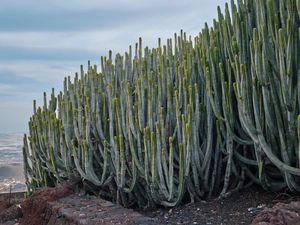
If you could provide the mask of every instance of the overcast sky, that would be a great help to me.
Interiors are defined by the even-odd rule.
[[[174,0],[170,1],[154,0],[149,1],[139,0],[62,0],[51,0],[47,1],[35,0],[1,0],[0,7],[0,102],[1,106],[0,117],[0,132],[27,132],[29,119],[33,112],[32,108],[33,100],[37,100],[38,106],[42,106],[43,91],[50,95],[53,86],[56,94],[62,90],[62,84],[64,77],[73,76],[79,69],[82,63],[86,69],[87,61],[91,59],[91,64],[99,64],[101,56],[107,56],[109,50],[113,50],[113,55],[120,52],[123,56],[130,45],[134,46],[141,36],[143,40],[143,46],[157,47],[157,40],[160,36],[164,44],[167,38],[171,38],[182,29],[190,36],[195,37],[204,26],[205,21],[211,26],[213,19],[217,17],[217,5],[224,9],[226,0]]]

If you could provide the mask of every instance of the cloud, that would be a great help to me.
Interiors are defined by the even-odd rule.
[[[111,43],[112,46],[114,44],[108,40],[113,40],[117,39],[122,36],[119,31],[90,31],[64,32],[58,31],[54,32],[46,31],[28,31],[26,32],[21,31],[17,32],[0,32],[0,47],[22,48],[25,50],[37,51],[38,50],[42,52],[46,50],[56,50],[60,49],[65,50],[83,50],[87,52],[95,51],[96,48],[107,46],[106,44]],[[56,55],[59,57],[59,54]]]
[[[59,1],[48,1],[46,4],[42,1],[38,1],[30,0],[31,3],[16,0],[8,1],[1,2],[0,17],[0,24],[1,30],[10,31],[37,31],[63,31],[95,30],[99,31],[119,29],[135,24],[139,24],[137,30],[142,30],[149,26],[154,28],[159,27],[171,28],[184,24],[188,26],[192,26],[191,21],[196,23],[203,24],[203,19],[208,18],[208,22],[212,21],[213,16],[217,15],[216,4],[224,5],[225,1],[213,0],[206,0],[198,1],[190,0],[182,1],[176,0],[171,2],[154,0],[156,1],[131,0],[127,1],[114,0],[112,1],[95,1],[97,0],[84,1],[80,0],[76,1],[71,0]],[[186,29],[185,26],[180,28]]]
[[[121,0],[112,0],[108,1],[94,0],[85,1],[79,0],[63,0],[65,1],[57,0],[53,0],[46,3],[42,1],[36,0],[25,1],[19,0],[2,0],[2,11],[5,11],[7,9],[22,9],[25,11],[36,11],[47,12],[52,11],[59,12],[63,11],[64,12],[90,11],[97,10],[122,11],[128,11],[151,10],[154,8],[156,9],[160,7],[163,8],[175,8],[179,6],[182,7],[189,7],[190,4],[197,4],[197,1],[186,0],[184,3],[180,0],[173,0],[172,2],[157,0],[148,1],[144,0],[138,0],[140,1],[133,0],[129,0],[125,1]],[[207,1],[202,1],[204,5]],[[213,0],[211,1],[217,1]]]
[[[177,23],[184,19],[183,11],[189,8],[192,9],[189,3],[200,4],[193,1],[187,1],[185,2],[175,1],[170,4],[169,2],[151,1],[138,1],[134,0],[128,1],[72,1],[48,1],[46,5],[44,2],[30,0],[35,4],[30,4],[19,1],[3,1],[0,11],[0,26],[2,30],[13,31],[19,30],[23,31],[30,30],[59,31],[78,30],[109,30],[123,27],[136,21],[151,20],[155,21],[156,18],[162,18],[166,20],[178,14],[181,19],[175,22]],[[161,19],[157,22],[162,23]],[[157,24],[152,24],[156,26]]]
[[[43,103],[43,93],[46,92],[49,98],[53,87],[55,89],[55,93],[58,94],[63,88],[63,82],[64,78],[69,76],[73,77],[76,71],[79,71],[79,62],[69,61],[17,61],[13,64],[10,64],[0,61],[0,100],[1,104],[5,103],[10,105],[27,102],[27,104],[32,105],[32,100],[37,100],[37,103],[40,107]]]
[[[0,94],[4,94],[8,91],[10,91],[14,90],[14,86],[13,85],[5,84],[0,84]]]
[[[0,80],[3,81],[3,77],[6,77],[7,72],[9,79],[13,79],[13,83],[17,83],[19,81],[20,83],[27,82],[32,82],[33,80],[39,82],[46,82],[51,80],[55,82],[58,80],[62,80],[61,73],[65,73],[67,76],[72,75],[76,72],[73,70],[79,70],[79,64],[77,68],[73,67],[74,62],[62,61],[45,61],[41,60],[19,61],[15,60],[13,64],[5,64],[5,61],[0,61],[0,73],[2,73]],[[2,72],[5,71],[5,73]]]
[[[50,60],[80,60],[85,61],[90,58],[94,58],[106,55],[110,49],[115,53],[123,53],[128,50],[128,45],[133,45],[137,42],[139,37],[143,37],[144,42],[144,46],[155,47],[159,36],[164,42],[168,38],[173,38],[174,33],[184,29],[188,35],[196,36],[203,27],[205,21],[212,22],[213,15],[217,15],[217,8],[212,9],[210,5],[220,3],[220,1],[212,0],[194,1],[190,0],[183,2],[178,0],[170,2],[151,1],[138,1],[134,0],[126,1],[83,1],[79,0],[75,1],[51,1],[46,3],[32,0],[30,5],[22,1],[14,0],[10,1],[4,0],[0,17],[0,59],[31,59],[35,60],[39,59]]]

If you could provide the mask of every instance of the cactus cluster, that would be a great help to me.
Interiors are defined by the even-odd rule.
[[[224,16],[218,7],[218,17],[211,28],[206,25],[195,39],[189,38],[182,32],[162,46],[159,38],[157,48],[142,47],[142,39],[137,43],[133,53],[131,46],[124,56],[117,54],[113,59],[111,51],[108,57],[101,57],[101,70],[89,64],[86,73],[81,65],[81,72],[75,75],[73,80],[69,77],[64,79],[64,89],[56,96],[53,89],[49,103],[44,92],[44,105],[37,108],[34,101],[34,113],[29,122],[29,137],[25,135],[23,151],[25,176],[29,194],[39,188],[56,185],[72,174],[82,179],[83,187],[99,196],[108,198],[127,207],[137,203],[140,207],[153,207],[157,205],[175,206],[187,195],[192,202],[218,195],[223,197],[255,182],[267,189],[278,191],[287,187],[294,192],[300,192],[300,149],[299,145],[300,131],[300,56],[297,50],[300,46],[300,0],[244,0],[238,0],[236,5],[232,0],[231,11],[226,3]]]

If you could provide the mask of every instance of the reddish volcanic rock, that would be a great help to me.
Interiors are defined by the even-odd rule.
[[[262,211],[254,220],[251,224],[252,225],[300,225],[300,202],[292,202],[289,204],[277,203],[276,205],[271,208],[267,208]]]
[[[66,182],[60,186],[53,188],[49,187],[41,189],[36,191],[28,198],[21,203],[21,206],[23,214],[23,219],[22,224],[38,225],[42,225],[44,220],[45,211],[46,211],[47,202],[52,201],[54,201],[58,199],[66,196],[70,194],[71,192],[69,184]]]

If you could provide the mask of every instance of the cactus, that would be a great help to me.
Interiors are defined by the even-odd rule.
[[[209,97],[215,114],[218,120],[219,138],[219,143],[227,142],[223,144],[228,154],[227,166],[224,181],[224,188],[220,196],[226,195],[228,176],[233,174],[241,180],[244,175],[244,171],[251,177],[253,181],[260,184],[266,189],[271,189],[277,191],[287,187],[294,192],[299,192],[299,182],[298,177],[299,173],[298,148],[299,139],[296,134],[297,127],[297,118],[299,114],[299,72],[297,68],[298,62],[297,50],[299,46],[299,19],[297,12],[296,1],[261,1],[239,1],[238,8],[232,4],[231,20],[227,4],[225,11],[225,17],[219,12],[219,21],[214,21],[214,28],[209,32],[207,27],[203,30],[202,35],[204,40],[199,42],[200,55],[202,64],[202,71],[204,75]],[[234,170],[240,171],[238,175]],[[205,63],[209,58],[209,64]],[[244,170],[237,170],[239,167]]]
[[[167,44],[162,46],[159,38],[157,48],[142,48],[142,39],[136,44],[134,55],[131,46],[124,56],[117,54],[113,59],[111,51],[107,57],[101,57],[101,72],[89,63],[85,72],[82,66],[72,81],[70,77],[64,79],[64,89],[56,97],[53,88],[49,104],[45,93],[43,107],[36,108],[34,101],[34,113],[29,122],[29,136],[24,136],[24,170],[28,191],[27,195],[39,188],[56,185],[72,174],[81,178],[84,188],[99,196],[103,196],[127,207],[137,203],[140,207],[153,207],[157,205],[176,206],[187,193],[192,202],[217,195],[221,198],[255,182],[267,189],[278,190],[288,187],[291,191],[299,192],[299,113],[299,58],[297,52],[299,45],[299,1],[291,0],[283,1],[256,0],[252,1],[238,1],[237,6],[231,1],[231,14],[227,3],[224,16],[218,7],[218,18],[211,29],[206,25],[193,41],[182,30],[179,36],[175,34],[173,39],[168,39]]]
[[[250,61],[234,62],[237,78],[241,81],[236,83],[236,93],[241,97],[238,101],[238,106],[244,110],[240,110],[241,121],[245,127],[250,127],[255,129],[248,129],[247,133],[254,142],[255,151],[259,154],[256,158],[259,167],[258,182],[270,189],[278,190],[278,187],[287,186],[292,192],[299,192],[299,181],[297,177],[300,175],[298,152],[298,146],[299,140],[297,137],[297,118],[299,114],[299,69],[296,68],[300,61],[296,50],[299,48],[299,18],[297,15],[296,1],[281,1],[277,2],[267,1],[268,2],[261,1],[260,5],[256,4],[260,10],[262,18],[253,30],[252,39],[249,43],[250,55]],[[279,11],[264,17],[264,13],[272,12],[274,8],[279,9]],[[283,179],[278,179],[279,175]],[[244,77],[248,77],[247,81]]]

